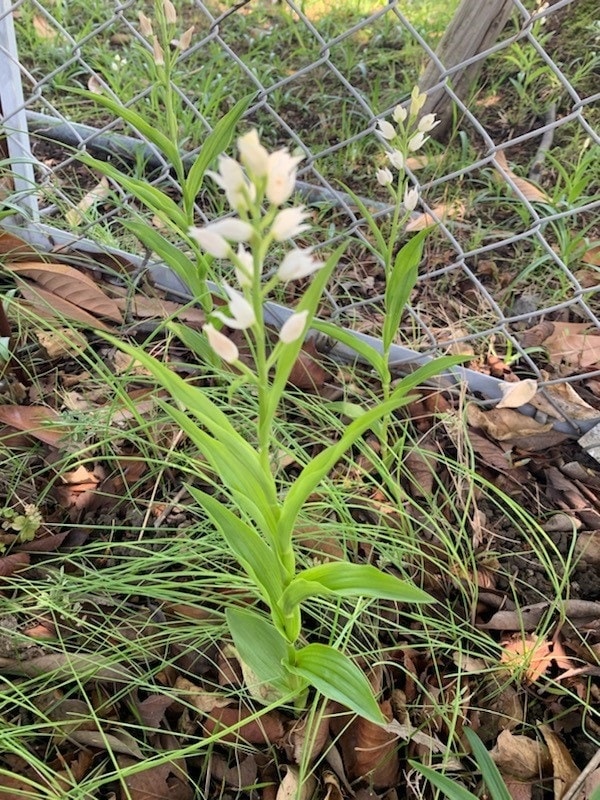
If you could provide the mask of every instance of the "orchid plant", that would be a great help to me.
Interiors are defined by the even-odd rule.
[[[272,463],[277,444],[273,423],[289,376],[310,326],[328,277],[344,251],[343,245],[321,262],[310,249],[297,247],[292,240],[308,229],[308,211],[302,206],[283,208],[293,194],[300,157],[282,149],[268,153],[254,129],[238,139],[239,161],[221,154],[217,172],[206,173],[224,193],[233,215],[186,232],[207,255],[231,264],[231,283],[222,283],[226,310],[213,310],[204,328],[205,344],[183,326],[172,324],[173,331],[202,357],[207,342],[213,352],[238,373],[237,381],[252,386],[258,401],[255,441],[248,441],[201,388],[193,386],[137,347],[117,344],[148,368],[177,403],[162,405],[201,452],[212,472],[220,477],[224,497],[190,486],[189,492],[217,528],[255,588],[256,599],[267,606],[267,616],[257,608],[229,607],[226,612],[228,626],[251,692],[259,699],[270,702],[277,698],[303,706],[309,686],[380,724],[384,720],[364,672],[338,648],[318,642],[307,643],[302,621],[302,604],[310,598],[359,596],[417,603],[431,602],[431,598],[421,590],[371,565],[336,561],[299,569],[292,539],[298,517],[309,496],[334,465],[362,434],[411,399],[409,392],[448,364],[426,365],[400,381],[382,403],[367,409],[345,429],[342,437],[309,461],[283,497],[279,494]],[[312,280],[272,345],[269,341],[262,307],[273,286],[311,276]],[[229,331],[241,331],[252,358],[243,361]],[[289,247],[272,273],[266,270],[271,248]]]
[[[426,603],[433,599],[416,587],[372,566],[339,560],[301,568],[294,547],[294,531],[305,502],[344,454],[367,430],[375,428],[410,399],[412,389],[455,362],[455,358],[440,359],[415,371],[392,387],[387,380],[382,403],[361,409],[339,438],[309,461],[283,495],[274,476],[274,463],[278,445],[274,423],[292,369],[311,326],[328,278],[346,249],[344,244],[323,261],[311,249],[295,246],[294,239],[310,230],[308,211],[302,206],[286,207],[294,192],[298,166],[302,158],[284,148],[268,153],[255,129],[238,138],[238,160],[224,154],[249,100],[240,100],[207,138],[191,167],[184,163],[177,140],[177,114],[170,78],[175,61],[190,44],[193,31],[184,32],[174,49],[169,47],[178,20],[171,0],[156,0],[157,32],[150,19],[140,14],[140,32],[147,42],[147,54],[156,78],[155,91],[165,110],[168,130],[159,131],[139,114],[106,94],[92,97],[139,131],[169,162],[182,190],[181,207],[157,187],[123,173],[113,166],[83,154],[81,160],[108,176],[159,218],[168,236],[141,220],[124,223],[185,282],[208,316],[201,335],[181,324],[169,323],[174,334],[209,366],[221,359],[235,375],[231,391],[245,383],[258,399],[254,436],[239,432],[226,412],[199,386],[192,385],[139,347],[105,336],[149,370],[175,402],[158,401],[201,453],[196,472],[205,484],[215,486],[213,493],[190,485],[189,492],[208,519],[216,527],[253,586],[256,604],[248,607],[229,606],[226,621],[250,691],[258,700],[290,702],[302,708],[311,687],[376,723],[385,721],[364,672],[337,646],[311,641],[303,625],[302,608],[307,599],[356,597],[389,599],[401,602]],[[265,325],[264,303],[276,285],[308,278],[312,279],[273,343]],[[200,227],[194,225],[194,201],[207,176],[223,192],[231,214]],[[391,242],[384,254],[388,278],[396,281]],[[231,331],[244,338],[249,357],[243,359]],[[222,288],[218,308],[207,277],[211,276]],[[392,228],[397,232],[401,220],[397,209]],[[421,137],[413,137],[404,144],[414,148]],[[391,129],[381,127],[382,134],[392,141]],[[405,204],[413,204],[414,194],[405,193]],[[187,247],[174,245],[173,236],[179,237]],[[230,264],[228,281],[219,279]],[[415,123],[416,113],[412,108],[408,125]],[[207,169],[218,157],[218,171]],[[389,159],[399,169],[400,156]],[[385,377],[387,366],[381,362],[378,367]],[[215,261],[223,263],[217,273]]]
[[[381,336],[382,347],[380,352],[335,326],[324,323],[319,323],[319,329],[356,350],[374,368],[381,383],[383,401],[389,399],[393,380],[390,353],[401,322],[401,318],[417,280],[419,263],[421,263],[424,243],[430,229],[421,230],[398,249],[397,244],[409,219],[419,203],[419,191],[411,183],[406,168],[408,158],[429,140],[428,134],[439,124],[434,114],[419,116],[427,97],[416,85],[412,91],[408,109],[399,104],[392,111],[392,120],[380,119],[377,123],[378,132],[386,143],[385,156],[388,166],[377,168],[375,175],[377,182],[388,189],[392,201],[391,220],[385,236],[377,218],[371,213],[362,200],[347,187],[345,187],[360,210],[373,238],[371,249],[384,268],[385,282],[383,326]],[[389,417],[384,417],[378,431],[384,461],[388,461],[393,455],[389,447],[388,437]],[[444,371],[441,362],[437,361],[440,371]]]

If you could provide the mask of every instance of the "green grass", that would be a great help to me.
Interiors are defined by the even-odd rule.
[[[195,790],[200,798],[208,782],[208,756],[216,751],[231,761],[260,749],[243,740],[231,746],[201,731],[191,696],[172,682],[175,672],[207,690],[249,703],[256,721],[270,709],[256,705],[241,684],[219,685],[219,671],[227,664],[225,608],[252,596],[250,584],[203,513],[181,489],[184,482],[198,483],[199,455],[158,407],[141,412],[129,393],[153,382],[128,372],[116,376],[107,348],[97,342],[68,364],[71,373],[85,370],[84,396],[101,393],[81,415],[62,407],[64,375],[39,354],[21,363],[32,382],[32,397],[57,407],[70,430],[68,445],[49,460],[41,444],[17,452],[0,442],[3,471],[0,488],[8,506],[20,512],[24,502],[36,502],[51,533],[73,528],[88,539],[70,550],[48,553],[32,570],[4,578],[6,628],[13,620],[18,630],[8,638],[16,652],[32,648],[27,626],[39,620],[55,625],[56,637],[37,646],[57,661],[35,677],[6,672],[0,685],[1,749],[17,759],[13,772],[34,765],[24,797],[80,800],[122,792],[126,777],[151,765],[189,756]],[[389,466],[368,440],[360,441],[337,465],[305,508],[295,540],[300,564],[308,566],[332,551],[382,566],[436,594],[436,606],[405,610],[385,601],[309,601],[304,618],[312,641],[340,643],[361,662],[383,666],[387,692],[413,683],[407,710],[415,727],[441,737],[449,750],[434,758],[436,766],[465,752],[460,737],[467,689],[473,693],[471,708],[508,719],[511,710],[488,711],[509,687],[520,697],[533,694],[525,679],[526,663],[514,675],[499,666],[499,637],[473,625],[481,580],[494,573],[507,597],[516,603],[552,601],[535,634],[551,638],[576,565],[572,544],[563,550],[539,525],[538,507],[524,508],[481,476],[458,413],[436,419],[436,435],[444,446],[433,452],[402,417],[391,428],[398,459]],[[255,2],[221,22],[221,36],[268,89],[268,99],[315,156],[362,132],[371,119],[331,72],[321,64],[300,77],[294,75],[319,59],[320,44],[286,7]],[[89,99],[69,94],[70,86],[87,86],[86,62],[126,102],[144,92],[134,106],[155,126],[165,125],[162,107],[152,94],[147,57],[134,41],[113,38],[124,30],[117,22],[90,36],[114,15],[107,2],[49,4],[48,9],[81,47],[81,61],[68,42],[42,34],[34,5],[21,4],[17,21],[21,59],[37,81],[45,78],[43,97],[72,120],[94,125],[107,123],[107,113]],[[383,4],[364,0],[337,5],[308,0],[300,5],[325,41],[333,41],[329,58],[378,115],[408,95],[422,64],[422,52],[390,14],[344,38],[343,34]],[[459,120],[446,145],[431,144],[431,156],[418,175],[422,183],[432,182],[428,203],[462,201],[465,216],[448,225],[466,251],[500,241],[533,224],[529,213],[489,167],[467,171],[482,154],[481,142]],[[599,194],[600,160],[575,121],[558,129],[539,179],[554,209],[573,211],[569,217],[543,224],[543,235],[570,269],[577,270],[588,243],[598,238],[597,221],[583,207]],[[550,100],[565,114],[569,104],[529,44],[517,43],[492,58],[473,93],[472,106],[499,143],[538,123]],[[178,113],[180,145],[190,152],[201,145],[206,132],[195,111],[212,124],[254,85],[216,41],[182,59],[174,75],[182,103]],[[281,457],[276,476],[283,496],[312,455],[341,434],[346,421],[339,408],[305,392],[289,392],[275,429]],[[500,277],[484,278],[503,308],[532,286],[547,304],[564,298],[571,284],[533,237],[491,253]],[[595,28],[586,2],[552,35],[538,34],[579,93],[591,92]],[[372,303],[369,314],[353,307],[363,283],[382,288],[381,267],[361,242],[353,242],[331,289],[340,305],[349,307],[339,318],[377,334],[381,310]],[[159,330],[147,345],[191,365],[205,389],[250,441],[257,407],[252,391],[232,391],[230,372],[213,374],[170,337],[163,346]],[[381,149],[370,135],[316,159],[316,168],[336,186],[346,185],[369,197],[386,198],[371,176]],[[119,483],[105,483],[99,512],[73,518],[57,499],[65,475],[76,467],[99,465]],[[88,212],[89,234],[99,242],[134,249],[132,238],[123,232],[119,215],[133,213],[116,193]],[[569,711],[592,716],[591,701],[549,677],[545,687],[560,699],[552,713],[532,699],[522,730],[535,735],[537,713],[558,724]],[[79,751],[66,701],[99,733],[93,766],[80,781],[63,769],[64,760]],[[420,285],[412,300],[433,328],[445,324],[454,277],[441,275]],[[98,180],[96,173],[65,169],[60,172],[62,198],[48,185],[45,203],[58,205],[51,222],[64,227],[70,199],[79,200]],[[141,719],[136,700],[157,695],[173,698],[168,720],[178,735],[173,751],[161,752],[156,728]],[[434,47],[457,5],[414,2],[407,15],[420,34]],[[347,402],[375,402],[378,386],[360,368],[331,365]],[[316,241],[343,234],[348,219],[325,204],[316,209]],[[289,136],[264,108],[252,116],[268,146],[289,145]],[[495,321],[484,304],[456,310],[461,325],[474,334]],[[444,236],[436,232],[427,244],[427,261],[432,271],[456,257]],[[500,535],[479,547],[474,523],[480,510],[513,541],[509,549]],[[44,324],[11,308],[21,350]],[[90,678],[91,669],[75,657],[129,671],[125,683]],[[431,463],[432,485],[423,493],[416,492],[411,457]],[[509,153],[515,172],[526,178],[536,141]],[[417,324],[406,318],[397,340],[416,349],[427,344]],[[197,24],[196,41],[208,33],[208,21],[186,3],[181,26]],[[116,749],[118,737],[141,748],[141,760],[124,766]],[[203,211],[218,217],[224,206],[207,187],[198,201]],[[510,359],[509,345],[479,340],[479,357],[493,345]],[[155,526],[157,511],[176,499],[175,511]],[[544,579],[534,587],[526,570],[534,562]],[[127,466],[145,463],[146,473],[128,480]],[[267,753],[282,771],[286,757],[273,746]],[[461,178],[436,184],[444,175],[463,169]],[[131,412],[128,422],[114,419],[120,407]],[[292,304],[295,295],[287,290],[276,299]],[[318,770],[303,759],[301,775]],[[123,10],[134,26],[136,6]],[[325,713],[317,699],[310,713]]]

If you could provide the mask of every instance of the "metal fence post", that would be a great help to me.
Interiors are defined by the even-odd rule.
[[[15,193],[13,201],[17,203],[27,217],[35,221],[38,217],[38,207],[35,192],[36,184],[26,117],[26,112],[22,88],[22,78],[20,69],[10,0],[0,0],[0,127],[5,137]]]

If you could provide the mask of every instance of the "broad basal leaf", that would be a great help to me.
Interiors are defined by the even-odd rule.
[[[270,621],[255,612],[231,607],[226,610],[227,623],[240,658],[260,683],[268,684],[276,689],[282,697],[303,689],[305,684],[294,679],[287,667],[293,655],[293,649]]]
[[[327,698],[339,702],[361,716],[377,724],[385,724],[386,720],[373,694],[372,688],[363,672],[343,653],[330,646],[314,643],[296,651],[295,664],[287,668],[292,672],[302,677]]]

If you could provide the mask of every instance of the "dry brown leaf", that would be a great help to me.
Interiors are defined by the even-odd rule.
[[[590,264],[594,266],[600,266],[600,243],[588,248],[582,259],[586,263]]]
[[[500,660],[507,670],[522,675],[528,682],[533,683],[539,679],[549,668],[553,659],[551,642],[533,634],[523,636],[516,634],[502,643],[503,649]]]
[[[56,40],[59,36],[59,31],[55,28],[54,28],[46,17],[40,14],[34,14],[33,21],[33,26],[38,38],[50,41]]]
[[[310,800],[313,796],[316,786],[316,778],[313,773],[309,773],[304,779],[301,784],[299,770],[295,767],[287,766],[285,776],[281,782],[276,796],[276,800]]]
[[[541,424],[515,410],[510,408],[492,409],[484,412],[471,402],[467,408],[467,416],[469,424],[473,427],[481,429],[497,441],[509,441],[551,431],[552,423]]]
[[[43,318],[51,319],[64,318],[79,322],[89,327],[107,331],[112,331],[110,327],[78,306],[39,287],[34,288],[29,284],[23,283],[20,287],[20,291],[25,301]]]
[[[87,85],[89,91],[93,93],[98,95],[103,94],[104,90],[103,84],[99,78],[96,74],[92,74],[88,80]],[[68,212],[67,217],[70,213],[72,212]]]
[[[504,151],[500,150],[496,153],[495,158],[499,175],[505,180],[509,179],[517,188],[524,197],[529,201],[540,202],[549,204],[551,201],[547,194],[535,184],[525,179],[518,177],[510,168]]]
[[[351,727],[354,745],[354,758],[351,767],[346,765],[350,777],[367,781],[376,788],[390,788],[397,783],[399,771],[398,748],[397,737],[380,725],[375,724],[359,716]],[[393,716],[390,700],[380,703],[380,708],[387,720],[392,720]],[[342,736],[346,736],[347,731]]]
[[[327,710],[322,716],[316,718],[312,715],[305,714],[298,720],[293,722],[286,738],[286,752],[291,760],[296,764],[307,763],[312,763],[321,753],[329,735],[329,718]],[[311,749],[307,757],[304,752],[308,743]]]
[[[59,426],[60,415],[50,407],[38,406],[0,405],[0,422],[24,432],[53,447],[57,447],[68,432],[68,428]]]
[[[600,367],[600,335],[596,328],[590,323],[566,323],[554,322],[552,334],[543,340],[543,344],[552,360],[565,363],[569,366],[579,370],[584,370]]]
[[[537,381],[530,379],[526,379],[514,382],[504,382],[499,384],[500,391],[502,392],[502,397],[495,407],[498,409],[505,408],[518,408],[530,402],[537,392],[538,386]]]
[[[548,749],[539,741],[520,735],[514,735],[508,730],[504,730],[499,733],[495,746],[490,753],[492,759],[505,776],[511,776],[521,781],[525,781],[542,777],[551,765]]]
[[[600,412],[583,400],[570,383],[561,383],[547,386],[531,400],[530,404],[547,415],[558,419],[565,418],[583,420],[600,418]]]
[[[67,223],[74,228],[88,221],[86,215],[89,210],[108,197],[110,192],[110,188],[107,177],[103,176],[97,185],[87,192],[74,208],[70,209],[65,216]],[[88,82],[88,88],[93,92],[90,85],[95,77],[93,75]]]
[[[296,388],[317,391],[323,386],[329,375],[327,371],[321,364],[321,356],[317,349],[313,340],[307,340],[303,345],[289,375],[288,382]]]
[[[176,302],[149,297],[137,293],[131,300],[121,297],[115,299],[115,303],[121,311],[127,310],[136,317],[142,319],[155,318],[164,319],[168,317],[176,317],[185,322],[190,326],[198,328],[202,326],[206,320],[205,314],[201,309],[184,307]]]
[[[83,334],[76,330],[71,328],[56,328],[48,331],[42,330],[35,330],[34,334],[50,360],[61,358],[67,356],[78,355],[87,348],[87,340]]]
[[[595,531],[580,533],[577,538],[575,549],[576,555],[586,564],[590,564],[600,568],[600,530]]]
[[[35,283],[34,289],[43,289],[46,293],[66,301],[94,315],[101,316],[119,323],[123,322],[122,314],[114,300],[108,297],[90,277],[81,271],[67,265],[58,263],[46,264],[30,262],[10,265],[11,271],[21,277],[28,278]]]
[[[21,552],[16,552],[0,557],[0,579],[3,578],[9,577],[15,573],[26,569],[29,565],[30,561],[30,557],[27,553]]]
[[[410,232],[415,231],[419,231],[450,219],[455,220],[459,220],[463,218],[465,211],[465,205],[461,202],[456,200],[449,203],[441,203],[437,204],[431,208],[431,212],[424,212],[412,218],[406,226],[406,231]]]
[[[579,776],[580,772],[574,763],[568,750],[562,741],[551,729],[548,725],[540,725],[540,729],[549,751],[552,763],[554,779],[554,800],[560,800]]]
[[[0,255],[10,256],[8,260],[12,261],[17,258],[25,258],[32,259],[39,255],[34,248],[23,240],[16,236],[4,230],[0,229]]]
[[[210,762],[210,774],[216,781],[221,781],[226,785],[239,791],[256,783],[258,772],[258,768],[255,757],[251,754],[242,760],[236,759],[234,765],[229,766],[227,759],[217,754],[213,753]]]
[[[230,742],[247,742],[261,745],[278,743],[282,740],[284,733],[284,725],[282,715],[275,711],[263,714],[259,719],[252,719],[240,726],[233,732],[222,735],[221,741]],[[203,727],[208,735],[225,729],[237,724],[253,714],[249,709],[229,707],[211,709],[210,717],[202,721]]]
[[[342,791],[340,782],[335,773],[327,770],[322,773],[322,779],[323,785],[326,790],[324,800],[344,800],[344,795]]]
[[[174,687],[180,695],[198,711],[203,714],[207,714],[218,708],[224,708],[232,704],[232,699],[223,694],[208,692],[182,676],[177,676]]]

